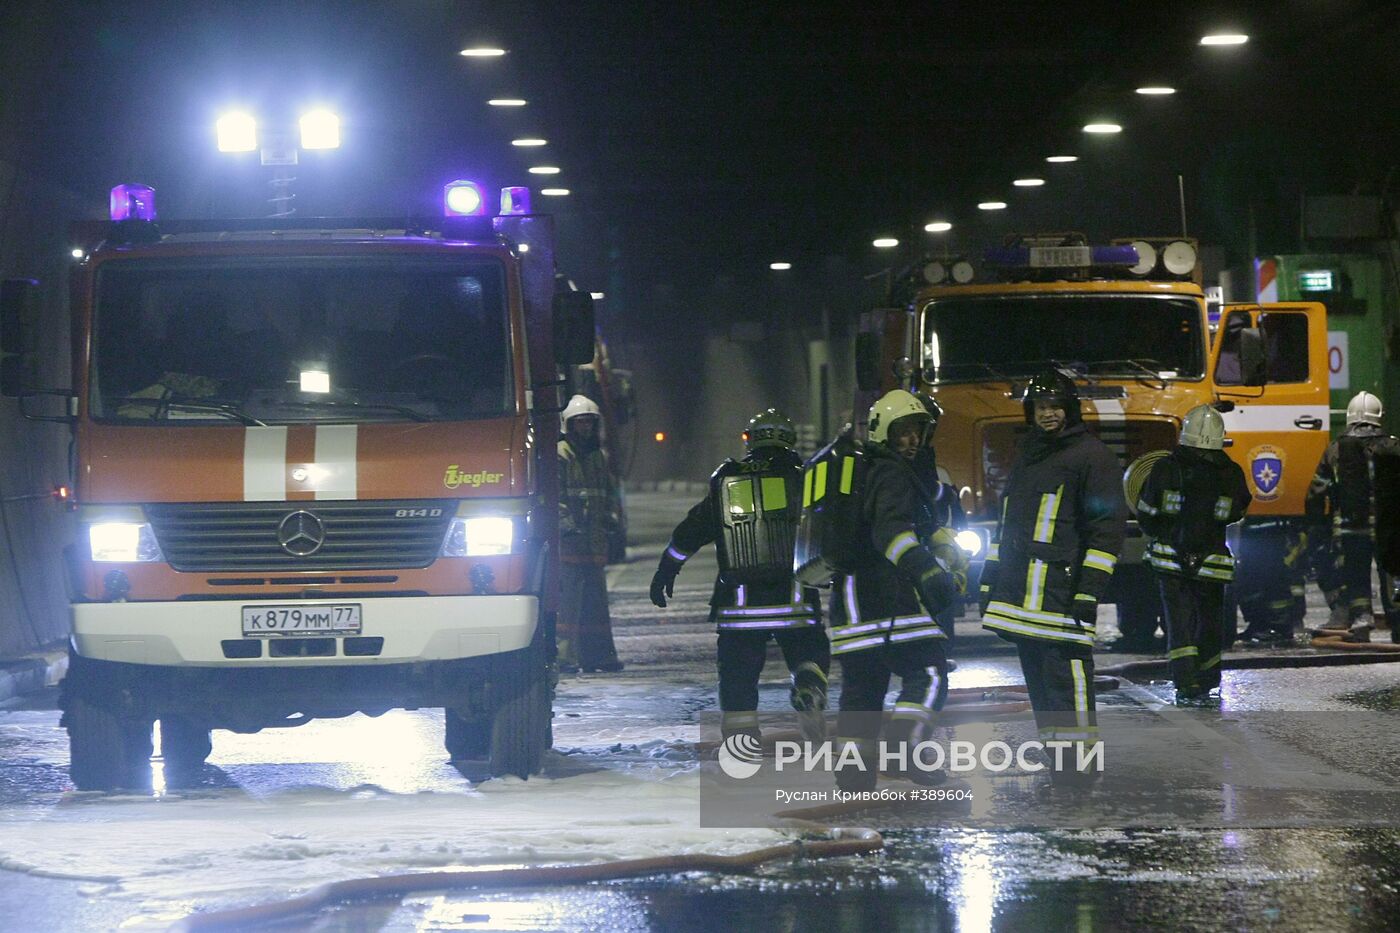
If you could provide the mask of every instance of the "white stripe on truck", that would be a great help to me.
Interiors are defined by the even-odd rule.
[[[286,499],[287,427],[283,426],[246,427],[243,463],[243,497],[245,501],[282,501]]]
[[[1328,405],[1277,405],[1242,403],[1236,399],[1236,407],[1231,411],[1222,413],[1227,432],[1271,432],[1308,430],[1295,423],[1299,418],[1311,418],[1320,423],[1319,432],[1326,436],[1331,426]]]
[[[320,425],[316,428],[315,451],[315,467],[311,472],[310,481],[315,491],[315,498],[319,500],[332,499],[357,499],[357,425]]]

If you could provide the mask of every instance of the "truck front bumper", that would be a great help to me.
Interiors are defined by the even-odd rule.
[[[167,667],[236,668],[359,666],[459,660],[523,649],[531,643],[539,621],[539,599],[532,595],[482,595],[478,596],[419,596],[297,600],[79,603],[72,606],[73,648],[78,656],[95,660]],[[286,606],[293,603],[303,609],[352,603],[359,606],[363,626],[357,638],[276,636],[246,639],[242,627],[243,607]],[[299,656],[273,652],[274,641],[287,645],[314,639],[331,652]],[[373,654],[347,654],[347,643],[375,647]],[[239,656],[257,647],[258,656]]]

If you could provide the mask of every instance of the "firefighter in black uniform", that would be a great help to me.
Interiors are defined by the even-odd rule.
[[[1097,737],[1092,649],[1098,605],[1108,586],[1124,538],[1126,513],[1117,458],[1081,423],[1079,394],[1073,380],[1055,369],[1032,379],[1023,396],[1024,417],[1032,429],[1021,445],[1003,496],[1001,518],[984,566],[980,590],[983,625],[1017,645],[1032,707],[1043,741],[1095,742]],[[1098,777],[1096,772],[1081,774],[1073,767],[1078,756],[1065,754],[1063,768],[1050,770],[1055,783],[1076,783]]]
[[[1168,640],[1168,655],[1179,704],[1205,699],[1221,682],[1220,663],[1224,637],[1224,586],[1233,580],[1234,560],[1226,542],[1226,527],[1242,519],[1252,499],[1241,468],[1224,453],[1225,426],[1220,413],[1208,404],[1190,410],[1183,422],[1177,449],[1152,467],[1136,505],[1140,525],[1150,539],[1146,559],[1158,576]]]
[[[711,618],[718,630],[718,673],[723,735],[745,732],[758,736],[758,686],[770,637],[779,644],[791,674],[790,700],[799,715],[803,734],[816,741],[824,737],[830,646],[821,622],[819,597],[815,588],[798,586],[793,579],[793,539],[802,496],[802,461],[795,451],[796,433],[791,420],[772,408],[753,416],[744,435],[748,455],[741,461],[726,460],[712,475],[709,492],[675,528],[650,585],[652,603],[664,609],[683,563],[706,544],[716,543],[720,568],[711,599]]]
[[[1373,477],[1376,456],[1394,456],[1400,449],[1400,442],[1381,428],[1383,409],[1380,400],[1372,393],[1360,392],[1348,404],[1344,432],[1325,450],[1307,494],[1308,515],[1330,515],[1335,563],[1340,577],[1349,626],[1346,641],[1368,642],[1373,625],[1371,570],[1375,557],[1375,493]],[[1381,600],[1393,637],[1400,615],[1394,604],[1388,575],[1381,569]]]
[[[905,745],[903,776],[920,783],[936,783],[946,776],[940,771],[923,770],[907,757],[922,738],[947,696],[946,636],[934,618],[955,601],[966,584],[967,558],[954,542],[951,530],[933,527],[933,500],[912,466],[932,421],[929,411],[911,392],[896,389],[881,397],[870,410],[868,422],[867,464],[857,532],[858,553],[852,573],[834,579],[830,608],[832,652],[842,663],[839,727],[840,742],[854,745],[862,766],[838,768],[837,785],[847,792],[869,791],[876,786],[884,701],[892,673],[902,684],[884,738],[887,748]]]

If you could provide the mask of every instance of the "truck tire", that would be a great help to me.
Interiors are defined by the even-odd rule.
[[[552,707],[551,679],[539,645],[532,645],[493,685],[497,702],[492,716],[488,766],[491,776],[516,775],[526,779],[541,770],[543,754],[550,743]]]
[[[153,750],[150,721],[135,721],[126,719],[82,697],[73,697],[67,703],[62,721],[69,734],[70,746],[70,776],[77,789],[87,791],[107,791],[121,788],[132,789],[148,789],[151,780],[150,761]]]
[[[492,729],[492,719],[477,717],[469,718],[461,715],[448,707],[445,711],[445,722],[444,745],[452,761],[473,761],[486,759],[490,752]]]
[[[161,718],[161,753],[167,769],[186,774],[198,773],[212,750],[210,730],[182,717]]]

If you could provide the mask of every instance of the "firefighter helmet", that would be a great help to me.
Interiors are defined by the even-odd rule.
[[[752,416],[743,434],[746,450],[750,452],[763,447],[776,447],[793,448],[796,443],[796,433],[793,421],[775,408],[769,408]]]
[[[1349,402],[1346,411],[1346,425],[1350,426],[1357,423],[1363,423],[1378,426],[1382,425],[1383,407],[1381,400],[1373,394],[1364,391],[1356,394]]]
[[[1224,446],[1225,430],[1224,419],[1212,405],[1202,404],[1190,410],[1183,420],[1179,441],[1182,446],[1210,450],[1222,450]]]
[[[902,389],[894,389],[880,397],[870,409],[868,415],[868,437],[873,442],[885,444],[888,440],[890,427],[895,421],[908,417],[917,418],[926,423],[931,423],[933,419],[928,409],[914,394]]]
[[[943,409],[939,402],[932,396],[923,392],[913,393],[930,415],[932,429],[936,429],[943,414]]]
[[[1061,403],[1066,415],[1065,426],[1068,427],[1081,422],[1081,408],[1078,389],[1074,381],[1058,369],[1049,369],[1034,377],[1026,386],[1023,397],[1023,409],[1026,423],[1035,426],[1034,403],[1037,399],[1055,400]]]
[[[600,410],[598,406],[593,400],[582,394],[576,394],[570,400],[561,415],[561,429],[567,432],[569,421],[575,417],[584,416],[600,417]]]

